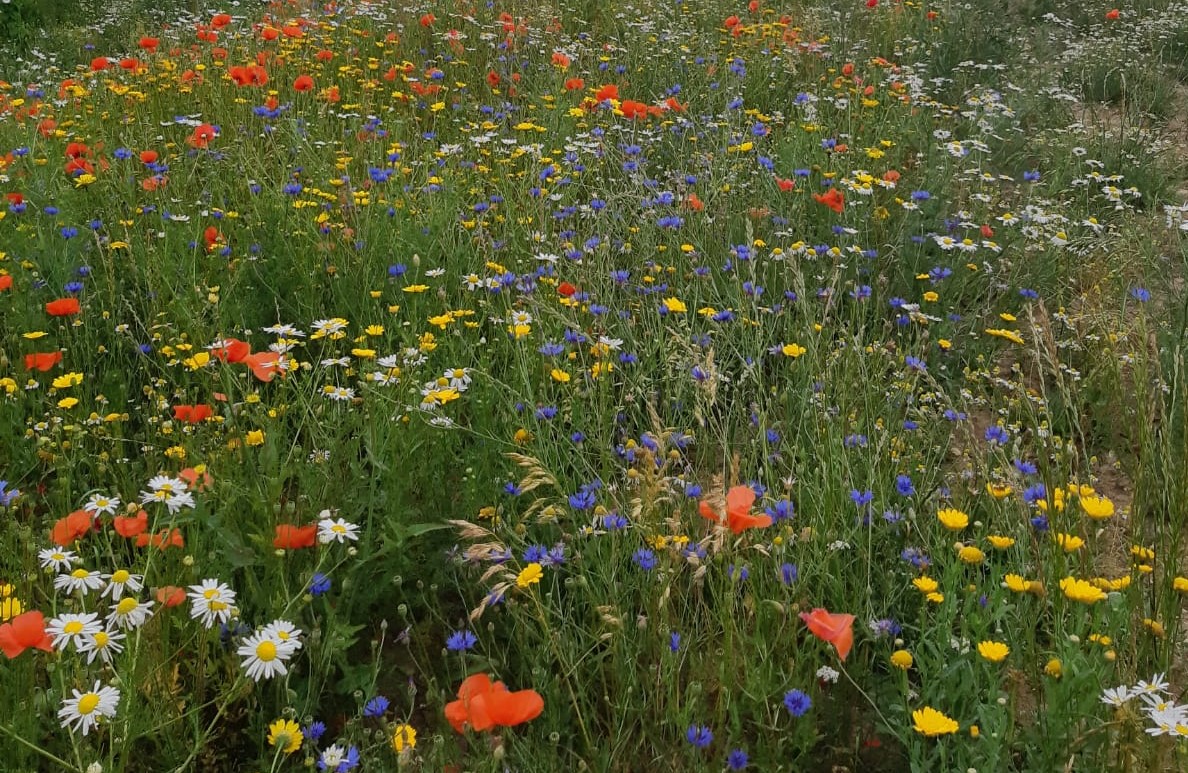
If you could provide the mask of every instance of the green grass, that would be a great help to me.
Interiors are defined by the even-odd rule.
[[[1182,13],[1171,3],[1104,18],[1108,7],[816,4],[789,13],[713,3],[647,8],[592,5],[399,10],[371,5],[242,8],[224,25],[204,9],[198,27],[178,8],[161,24],[132,4],[99,30],[62,23],[36,41],[50,65],[13,57],[0,109],[0,167],[7,201],[0,227],[0,451],[2,616],[92,614],[123,649],[106,662],[62,641],[52,652],[12,646],[0,682],[5,770],[276,770],[337,763],[335,748],[377,770],[723,770],[932,770],[1175,769],[1185,761],[1175,734],[1153,738],[1142,697],[1108,706],[1102,691],[1167,673],[1159,692],[1174,708],[1181,696],[1185,424],[1183,232],[1163,219],[1178,184],[1162,132],[1177,113],[1173,80],[1141,62],[1174,64]],[[86,736],[56,720],[95,685],[119,689],[119,701]],[[150,618],[121,632],[108,618],[120,568],[140,579],[125,595],[154,604]],[[455,703],[463,680],[480,674],[540,696],[539,716],[524,695]],[[209,579],[237,595],[204,624],[201,592],[168,608],[164,601]],[[812,609],[853,616],[851,650],[805,625]],[[152,480],[185,472],[192,500],[153,497]],[[77,556],[68,571],[46,567],[56,538]],[[267,84],[236,86],[231,74],[262,66]],[[260,678],[254,669],[275,655],[287,670]],[[721,520],[744,486],[756,501]],[[50,314],[61,298],[79,300],[77,313]],[[300,628],[286,641],[270,623]],[[930,726],[925,707],[952,721]]]

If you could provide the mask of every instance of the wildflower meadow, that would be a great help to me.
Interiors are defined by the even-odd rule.
[[[110,771],[1140,771],[1188,769],[1188,13],[1184,2],[832,0],[321,2],[131,4],[130,0],[24,35],[0,66],[0,771]]]

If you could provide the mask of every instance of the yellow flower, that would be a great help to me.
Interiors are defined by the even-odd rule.
[[[394,728],[391,743],[395,752],[399,753],[407,749],[411,749],[415,748],[417,735],[415,729],[406,724],[399,724]]]
[[[939,587],[937,581],[927,576],[923,576],[913,580],[913,585],[921,592],[925,594],[933,593],[937,591]]]
[[[933,592],[928,594],[924,597],[931,603],[938,604],[943,603],[945,598],[943,594],[938,592]]]
[[[263,430],[256,429],[248,432],[245,438],[245,443],[249,446],[261,446],[265,441],[265,434]]]
[[[1004,578],[1004,583],[1009,590],[1018,593],[1024,593],[1029,592],[1032,588],[1033,583],[1021,576],[1016,574],[1007,574]]]
[[[1010,652],[1010,648],[1004,643],[992,641],[984,641],[979,643],[977,648],[980,656],[989,661],[995,663],[1002,662]]]
[[[959,728],[959,723],[942,713],[926,706],[921,709],[914,711],[912,715],[916,732],[928,737],[933,737],[955,733]]]
[[[550,374],[552,379],[557,382],[562,384],[571,382],[571,375],[567,372],[561,369],[553,368]]]
[[[302,745],[304,736],[297,723],[291,720],[278,719],[269,725],[268,743],[272,746],[280,746],[284,754],[290,754],[300,749]]]
[[[1007,329],[987,329],[985,332],[990,335],[997,337],[1003,338],[1012,342],[1020,345],[1024,344],[1024,340],[1018,332]]]
[[[1188,578],[1178,576],[1173,579],[1173,589],[1178,592],[1183,593],[1188,593]]]
[[[70,372],[57,377],[52,382],[52,386],[57,389],[65,389],[82,383],[84,377],[82,373],[74,372]]]
[[[807,350],[795,343],[783,345],[781,350],[784,355],[792,358],[796,358],[804,354]]]
[[[663,299],[663,306],[671,313],[684,313],[687,311],[687,307],[684,302],[674,297]]]
[[[1085,496],[1080,498],[1081,507],[1087,517],[1097,520],[1103,520],[1111,517],[1115,512],[1115,507],[1111,500],[1105,497],[1093,495],[1095,496]]]
[[[1091,604],[1106,598],[1106,593],[1087,581],[1069,576],[1061,580],[1059,584],[1062,591],[1068,599],[1082,603]]]
[[[1045,666],[1044,671],[1050,678],[1059,679],[1062,675],[1062,664],[1060,660],[1056,658],[1051,658]]]
[[[987,492],[996,499],[1002,499],[1008,496],[1012,493],[1012,487],[1008,485],[1003,484],[987,483],[986,488]]]
[[[402,288],[403,292],[408,293],[422,293],[429,289],[429,285],[418,284],[414,284]]]
[[[994,549],[1003,550],[1008,549],[1014,545],[1016,541],[1014,538],[1005,536],[993,535],[989,535],[988,540]]]
[[[1150,630],[1152,634],[1158,638],[1163,638],[1165,635],[1165,630],[1161,623],[1149,618],[1145,618],[1142,623]]]
[[[928,291],[923,294],[923,300],[926,302],[935,302],[939,300],[939,294],[934,291]]]
[[[353,348],[351,351],[352,355],[361,359],[374,359],[377,350],[365,348]]]
[[[7,621],[23,612],[23,606],[21,601],[15,597],[4,594],[4,598],[0,599],[0,621]]]
[[[1057,533],[1054,538],[1057,543],[1062,547],[1064,551],[1070,553],[1078,550],[1086,544],[1083,539],[1077,536],[1065,533]]]
[[[946,528],[952,531],[958,531],[965,528],[969,523],[969,516],[962,511],[952,508],[947,508],[938,511],[937,516],[941,524]]]
[[[958,551],[958,558],[963,562],[969,564],[979,564],[983,562],[985,556],[982,550],[974,546],[971,545],[962,547]]]
[[[891,665],[902,670],[907,670],[912,667],[914,660],[910,652],[906,650],[901,649],[893,652],[889,658]]]
[[[76,397],[68,397],[61,400],[57,403],[57,406],[62,409],[67,410],[74,407],[80,402]]]
[[[531,585],[539,583],[543,573],[541,565],[536,562],[532,562],[523,568],[517,576],[516,583],[519,588],[526,588]]]

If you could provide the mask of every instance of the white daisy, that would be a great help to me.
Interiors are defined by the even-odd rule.
[[[166,501],[166,505],[169,513],[177,513],[183,508],[187,508],[192,509],[196,507],[196,503],[191,492],[187,491],[183,491],[170,496]]]
[[[212,628],[215,622],[224,623],[230,619],[237,593],[216,579],[205,579],[199,585],[189,586],[190,593],[186,594],[191,600],[191,617],[202,622],[206,628]]]
[[[56,546],[51,548],[47,548],[39,551],[38,558],[43,569],[51,569],[56,572],[70,569],[77,559],[77,555],[72,551]]]
[[[117,688],[110,686],[101,687],[101,683],[97,680],[92,689],[82,694],[77,690],[72,690],[73,696],[64,700],[62,707],[58,713],[62,727],[81,731],[84,736],[102,720],[114,717],[120,700],[120,693]]]
[[[342,543],[348,540],[353,541],[358,541],[358,526],[341,519],[323,518],[318,523],[318,539],[320,543],[325,544],[332,542]]]
[[[152,608],[155,602],[149,601],[142,602],[131,595],[122,599],[118,603],[111,606],[112,611],[107,615],[107,623],[122,629],[134,629],[143,625],[153,614]]]
[[[266,631],[262,630],[244,640],[237,650],[237,654],[244,658],[243,665],[247,675],[255,681],[288,673],[285,662],[293,652]]]
[[[276,620],[263,628],[262,631],[278,642],[280,648],[288,650],[288,655],[293,654],[303,646],[300,638],[303,632],[290,621],[282,620]]]
[[[97,613],[76,614],[68,613],[50,619],[46,627],[46,631],[52,638],[52,643],[55,649],[64,650],[72,641],[77,646],[81,645],[83,638],[88,635],[92,635],[102,630],[102,626],[99,622]]]
[[[97,657],[102,659],[104,663],[110,664],[114,655],[119,654],[124,648],[122,641],[126,636],[122,632],[111,630],[100,630],[83,638],[77,649],[80,654],[86,653],[88,665],[94,662]]]
[[[93,494],[83,506],[83,509],[93,514],[113,515],[120,506],[121,503],[118,497],[111,497],[101,494]]]
[[[135,575],[124,569],[120,569],[108,575],[103,575],[103,579],[107,581],[108,585],[103,592],[102,597],[110,596],[113,601],[118,601],[123,595],[126,590],[134,593],[139,592],[142,588],[143,575]]]
[[[445,371],[444,376],[448,381],[449,386],[460,391],[465,391],[471,383],[470,368],[453,368]]]
[[[105,583],[102,575],[97,571],[89,571],[81,567],[70,572],[58,575],[55,579],[53,585],[56,590],[64,590],[70,593],[78,592],[85,596],[89,592],[103,587]]]

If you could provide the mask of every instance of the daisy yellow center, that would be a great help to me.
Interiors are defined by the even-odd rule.
[[[256,646],[256,655],[258,659],[265,662],[269,662],[273,660],[277,657],[277,649],[275,644],[270,641],[264,641]]]
[[[206,589],[203,594],[205,599],[209,600],[216,598],[219,594],[218,589]]]
[[[99,694],[88,692],[79,699],[77,708],[80,715],[89,715],[98,707],[100,700]]]
[[[63,629],[64,633],[71,635],[75,635],[81,632],[84,626],[80,621],[74,620],[76,621],[71,621],[66,624]]]
[[[207,607],[212,611],[222,611],[228,609],[228,604],[218,601],[212,601]]]
[[[286,631],[278,631],[277,634],[281,640],[286,641],[290,638],[290,634]]]
[[[100,631],[95,634],[94,639],[95,645],[101,648],[106,647],[110,640],[110,636],[104,631]]]
[[[111,579],[112,583],[122,584],[127,582],[130,578],[130,573],[126,570],[121,569],[113,573]]]
[[[338,534],[342,534],[346,532],[346,528],[340,524],[336,524],[331,527],[332,531]]]
[[[139,603],[133,598],[128,597],[121,600],[117,605],[115,610],[118,615],[126,615],[135,610]]]
[[[66,556],[61,552],[52,554],[51,559],[55,561],[62,561],[66,559]]]
[[[89,573],[87,570],[81,568],[73,571],[71,576],[77,579],[84,579],[88,577]]]

